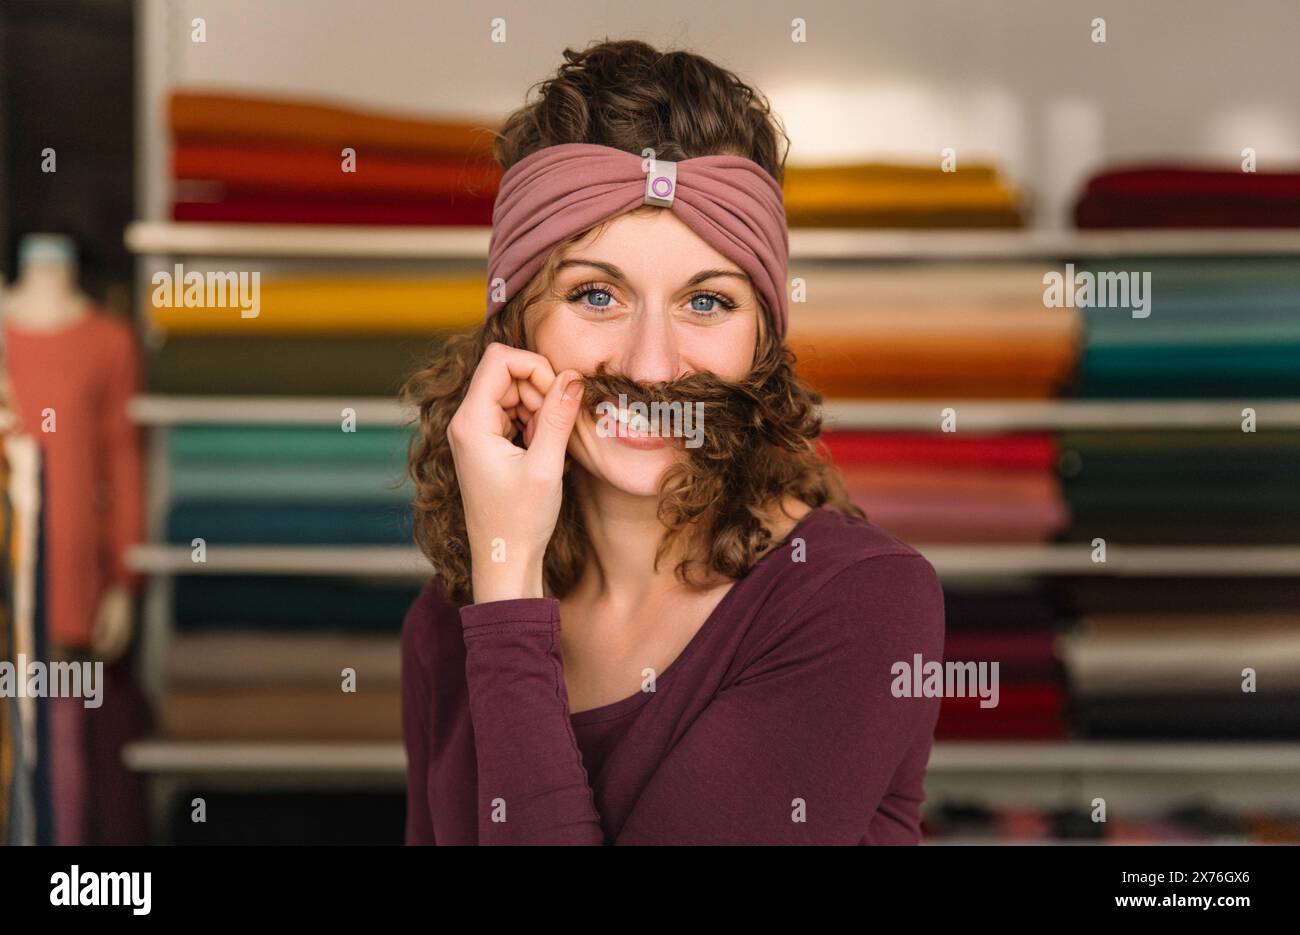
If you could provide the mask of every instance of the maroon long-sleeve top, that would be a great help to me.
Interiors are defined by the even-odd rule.
[[[589,711],[570,713],[560,651],[558,602],[549,598],[514,599],[457,607],[445,601],[436,577],[427,584],[406,615],[402,637],[403,730],[407,754],[408,808],[405,838],[409,844],[870,844],[918,842],[924,777],[941,699],[896,696],[897,664],[943,660],[944,598],[933,566],[915,550],[868,521],[822,508],[806,514],[784,540],[732,586],[680,655],[652,682],[654,688]]]

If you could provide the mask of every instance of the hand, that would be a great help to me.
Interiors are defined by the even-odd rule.
[[[99,605],[94,626],[91,649],[93,654],[107,663],[117,660],[129,646],[133,629],[131,597],[127,587],[115,584],[107,589]]]
[[[529,351],[494,342],[488,346],[472,378],[466,396],[448,424],[447,434],[461,491],[471,555],[474,599],[476,603],[543,596],[543,557],[559,516],[566,449],[581,403],[581,375],[573,370],[556,375],[545,357]],[[519,448],[510,440],[522,429],[527,447]]]

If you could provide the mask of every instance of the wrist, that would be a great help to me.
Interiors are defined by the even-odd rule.
[[[499,553],[495,555],[490,552],[482,556],[473,554],[471,573],[474,603],[486,603],[490,601],[544,597],[543,575],[543,563],[541,557],[511,556],[507,559]]]

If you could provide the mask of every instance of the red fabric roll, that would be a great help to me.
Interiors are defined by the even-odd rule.
[[[187,142],[175,145],[172,152],[172,178],[212,180],[240,187],[270,188],[283,193],[320,193],[345,195],[376,194],[443,197],[465,193],[494,200],[501,175],[497,165],[470,158],[406,159],[368,153],[363,149],[358,153],[355,172],[343,172],[341,150]]]
[[[253,223],[387,225],[487,226],[491,224],[492,202],[458,197],[456,201],[423,201],[393,202],[378,200],[359,200],[240,196],[216,201],[178,201],[173,204],[173,220],[180,221],[235,223]]]
[[[822,438],[837,465],[846,466],[857,464],[975,466],[1021,469],[1053,470],[1056,466],[1058,454],[1054,438],[1048,433],[1027,433],[982,435],[930,432],[897,432],[831,431],[823,434]]]
[[[980,708],[980,697],[956,697],[943,699],[935,734],[936,738],[967,739],[1063,739],[1066,733],[1064,717],[1064,690],[1059,684],[1044,682],[1030,682],[1018,684],[999,684],[999,704],[992,708]]]

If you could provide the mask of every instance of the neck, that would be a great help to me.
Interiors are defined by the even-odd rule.
[[[648,601],[682,587],[674,572],[683,555],[683,543],[675,543],[656,571],[654,565],[656,553],[666,529],[657,516],[658,497],[632,495],[600,482],[582,471],[575,479],[575,490],[590,544],[587,564],[575,591],[587,599],[627,610],[642,606]]]
[[[20,282],[17,287],[5,294],[4,299],[5,318],[16,326],[31,330],[53,330],[78,321],[88,313],[88,304],[85,296],[75,290]]]

